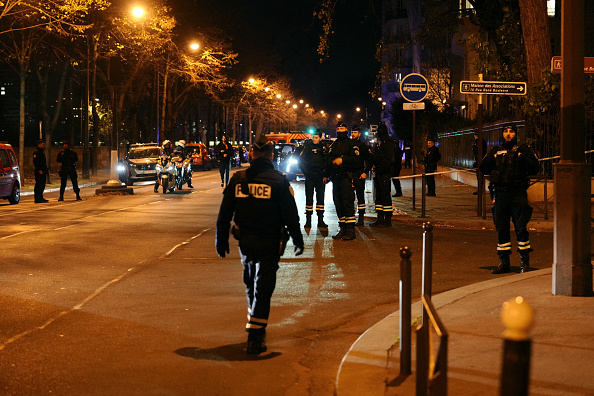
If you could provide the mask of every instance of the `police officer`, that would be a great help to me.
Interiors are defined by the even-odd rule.
[[[403,152],[400,147],[400,143],[398,139],[394,139],[395,159],[393,177],[392,181],[395,189],[395,194],[391,195],[394,197],[399,197],[403,196],[400,179],[396,178],[399,177],[402,169],[402,158]]]
[[[318,219],[317,224],[319,228],[327,228],[327,224],[323,220],[325,209],[324,203],[325,201],[325,186],[328,181],[326,173],[326,159],[327,151],[326,147],[322,142],[322,134],[319,130],[312,136],[312,140],[305,145],[299,157],[299,165],[305,177],[306,213],[306,222],[303,228],[311,228],[311,221],[314,205],[314,190],[316,195],[316,211]]]
[[[497,274],[509,272],[510,268],[511,243],[510,232],[510,217],[514,224],[518,246],[518,251],[521,256],[521,273],[529,271],[529,254],[532,250],[530,244],[527,226],[532,214],[532,207],[529,206],[526,191],[529,186],[528,176],[538,173],[540,169],[539,161],[530,147],[525,144],[518,144],[517,137],[517,126],[513,123],[503,126],[503,145],[493,147],[483,159],[478,169],[485,175],[490,175],[490,179],[493,197],[493,217],[498,239],[497,252],[501,263],[490,272]]]
[[[379,227],[392,227],[391,219],[393,211],[391,194],[391,178],[393,174],[395,159],[395,153],[394,142],[390,137],[386,124],[380,124],[377,131],[379,142],[373,155],[373,161],[375,172],[375,192],[376,196],[375,205],[377,216],[377,220],[370,226]]]
[[[182,166],[186,169],[183,171],[187,172],[187,186],[190,188],[194,188],[192,184],[192,178],[193,172],[192,172],[190,164],[186,162],[188,155],[186,147],[186,140],[179,140],[176,144],[176,146],[173,151],[173,156],[179,156],[182,160]],[[183,188],[180,184],[179,189]]]
[[[231,144],[228,143],[226,136],[222,136],[221,141],[215,148],[217,159],[219,163],[219,168],[221,180],[221,187],[226,186],[229,181],[229,177],[230,173],[231,163],[234,157],[234,149]]]
[[[331,180],[333,185],[333,199],[339,221],[339,231],[332,239],[353,240],[356,238],[354,229],[356,220],[354,209],[354,190],[352,184],[353,176],[353,172],[357,159],[352,143],[348,136],[348,129],[344,122],[337,123],[337,138],[332,144],[329,149],[328,158],[327,162]]]
[[[442,158],[438,148],[435,144],[435,139],[430,136],[427,140],[427,149],[425,152],[423,161],[425,166],[425,173],[432,173],[437,171],[437,167],[438,161]],[[426,175],[427,191],[426,196],[436,196],[435,189],[435,175]]]
[[[170,140],[167,139],[162,142],[161,152],[161,156],[162,158],[167,157],[171,157],[173,153],[172,145]],[[154,193],[158,193],[159,184],[159,180],[157,179],[154,186]]]
[[[299,224],[299,217],[292,189],[286,177],[280,172],[275,170],[272,163],[273,144],[262,134],[253,147],[253,159],[249,168],[235,173],[225,189],[217,221],[216,240],[215,244],[218,255],[223,259],[229,251],[229,237],[230,221],[234,219],[233,235],[238,239],[240,254],[243,266],[243,280],[245,284],[248,303],[248,321],[246,327],[248,334],[247,353],[258,354],[265,352],[267,348],[264,342],[269,315],[271,299],[275,286],[279,260],[284,251],[284,245],[290,235],[293,241],[296,256],[301,255],[305,246]]]
[[[356,160],[353,173],[353,180],[352,184],[355,190],[357,201],[358,221],[354,224],[357,226],[364,226],[364,219],[366,207],[365,198],[365,184],[368,174],[372,167],[371,151],[368,145],[361,141],[360,125],[354,124],[351,130],[351,138],[356,156]]]
[[[60,195],[58,201],[64,201],[64,193],[68,178],[70,178],[77,201],[83,200],[80,196],[80,191],[77,180],[77,176],[76,165],[78,161],[78,156],[76,152],[70,149],[68,141],[63,141],[63,150],[58,153],[57,158],[57,162],[61,164],[59,174],[61,178]]]
[[[44,190],[46,185],[48,170],[46,158],[44,151],[46,146],[44,141],[40,139],[37,142],[37,149],[33,155],[33,160],[35,172],[34,203],[44,203],[49,201],[43,197]]]

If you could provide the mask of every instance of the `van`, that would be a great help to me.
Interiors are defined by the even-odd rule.
[[[21,182],[18,162],[14,150],[10,144],[0,143],[0,198],[8,200],[10,204],[18,204],[20,200],[20,192]]]

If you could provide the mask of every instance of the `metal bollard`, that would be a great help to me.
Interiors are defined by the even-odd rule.
[[[504,336],[504,343],[501,375],[500,384],[500,396],[528,396],[529,390],[529,379],[531,348],[531,341],[529,336],[529,332],[533,322],[533,314],[532,309],[528,303],[521,297],[517,297],[507,301],[503,305],[501,313],[502,321],[505,327]]]
[[[399,295],[400,308],[400,375],[411,375],[411,263],[410,258],[412,255],[412,250],[405,246],[400,249],[401,262],[400,275],[400,297]]]
[[[432,258],[433,240],[433,236],[432,231],[434,227],[431,222],[424,222],[423,225],[424,234],[423,235],[423,253],[422,266],[423,270],[422,285],[422,293],[426,298],[430,300],[432,292],[431,288],[432,282]]]

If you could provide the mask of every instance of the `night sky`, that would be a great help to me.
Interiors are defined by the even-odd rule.
[[[335,18],[334,34],[331,40],[330,58],[320,64],[317,49],[322,23],[312,15],[317,0],[169,0],[179,24],[178,35],[183,36],[193,30],[213,35],[224,35],[239,55],[239,62],[232,70],[235,78],[246,79],[251,75],[272,75],[277,74],[288,77],[295,95],[304,99],[316,109],[333,113],[340,112],[346,115],[357,106],[368,107],[370,113],[379,117],[379,102],[373,101],[369,93],[373,88],[379,64],[374,57],[376,46],[381,37],[381,0],[347,0],[340,2]]]

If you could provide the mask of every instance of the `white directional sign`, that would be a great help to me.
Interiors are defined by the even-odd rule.
[[[526,82],[510,82],[488,81],[460,81],[460,93],[467,94],[490,94],[513,95],[526,95]]]
[[[413,102],[411,103],[403,103],[403,110],[424,110],[425,108],[425,103],[423,102]]]

